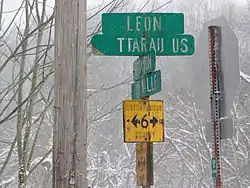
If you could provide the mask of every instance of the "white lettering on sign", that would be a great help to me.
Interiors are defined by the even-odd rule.
[[[146,42],[146,38],[141,38],[141,50],[142,52],[146,52],[147,51]]]
[[[173,48],[173,52],[176,53],[180,52],[181,51],[182,53],[186,53],[188,50],[188,45],[187,47],[188,40],[185,38],[184,38],[180,40],[177,38],[173,38],[172,42]]]
[[[144,73],[149,71],[152,70],[151,56],[149,55],[148,55],[137,59],[134,63],[134,71],[137,76],[139,76]]]
[[[157,76],[156,74],[149,77],[145,77],[147,78],[144,80],[142,80],[141,84],[142,92],[144,93],[148,92],[152,92],[152,91],[156,90],[156,86],[157,80],[156,81]]]
[[[162,30],[161,22],[162,24],[161,19],[161,17],[158,18],[158,21],[156,17],[153,17],[153,23],[155,24],[153,24],[155,32],[157,29],[156,29],[157,27],[159,32],[160,31]]]
[[[151,20],[149,16],[145,17],[144,25],[145,31],[150,31],[151,27]]]
[[[117,38],[117,39],[119,42],[119,51],[122,52],[123,52],[123,45],[126,45],[127,47],[128,52],[148,52],[152,50],[156,51],[157,52],[163,52],[164,50],[164,38],[151,38],[150,41],[149,39],[147,44],[147,40],[144,38],[136,39],[138,38],[126,38],[126,41],[125,38]]]
[[[133,43],[133,47],[132,51],[135,52],[135,51],[139,52],[140,50],[138,42],[139,41],[135,38]]]
[[[140,30],[141,26],[140,28],[141,22],[141,16],[136,16],[136,31],[140,31]]]
[[[152,65],[151,67],[152,63],[151,62],[152,60],[150,55],[146,55],[148,56],[143,57],[141,61],[142,61],[141,64],[142,68],[141,68],[143,72],[146,72],[152,69]]]
[[[123,38],[118,38],[116,39],[120,41],[120,52],[124,51],[123,50],[122,45],[122,41],[125,39]]]
[[[152,16],[144,16],[146,17],[139,16],[133,17],[135,16],[127,16],[127,31],[161,31],[162,29],[162,21],[161,16],[156,16],[158,17]],[[136,20],[132,20],[132,18],[134,19]]]
[[[130,27],[130,16],[127,16],[127,31],[133,31]]]

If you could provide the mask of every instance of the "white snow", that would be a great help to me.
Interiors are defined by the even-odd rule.
[[[250,76],[246,74],[241,71],[240,70],[240,75],[242,79],[243,79],[247,82],[250,83]]]

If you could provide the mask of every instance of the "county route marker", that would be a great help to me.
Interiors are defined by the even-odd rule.
[[[164,106],[163,101],[157,100],[150,100],[146,101],[140,100],[123,100],[123,104],[124,138],[124,142],[133,142],[131,143],[138,142],[162,142],[164,138],[164,127],[163,123],[164,117]]]

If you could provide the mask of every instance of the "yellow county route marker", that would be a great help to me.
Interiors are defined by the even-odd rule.
[[[160,100],[123,100],[123,118],[124,140],[125,143],[148,142],[164,142],[164,102]]]

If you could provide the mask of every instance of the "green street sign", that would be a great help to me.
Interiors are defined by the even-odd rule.
[[[151,51],[144,54],[135,60],[133,66],[133,80],[136,81],[140,79],[144,74],[149,73],[155,71],[156,67],[156,59],[155,52],[153,51]]]
[[[213,157],[211,162],[212,170],[212,178],[216,178],[216,161],[215,157]]]
[[[156,51],[156,56],[186,56],[193,55],[194,51],[195,51],[194,38],[193,36],[188,34],[171,36],[166,35],[163,37],[154,37],[146,39],[142,37],[113,37],[115,36],[97,34],[93,36],[91,40],[92,50],[95,56],[96,55],[119,56],[139,56],[143,54],[152,50]]]
[[[131,88],[132,94],[131,92],[132,99],[140,99],[142,97],[141,94],[140,87],[139,83],[132,83]],[[139,85],[136,85],[137,84]]]
[[[132,84],[132,98],[134,99],[138,99],[142,97],[149,96],[157,93],[161,91],[161,74],[160,70],[154,72],[145,74],[141,79]]]
[[[215,171],[216,173],[216,159],[214,158],[212,158],[212,172]]]
[[[138,36],[142,36],[143,33],[150,34],[150,36],[163,36],[170,33],[175,34],[184,34],[184,13],[102,13],[102,32],[104,35],[121,36],[125,37]]]

